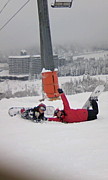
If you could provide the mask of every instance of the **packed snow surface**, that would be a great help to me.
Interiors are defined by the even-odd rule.
[[[23,174],[31,180],[38,178],[38,179],[51,180],[108,180],[108,92],[103,92],[100,96],[98,101],[99,107],[100,112],[97,120],[83,122],[81,123],[75,123],[67,124],[56,122],[52,122],[34,123],[31,121],[22,119],[18,116],[10,117],[8,114],[8,109],[13,106],[19,106],[32,107],[38,105],[41,98],[40,96],[29,97],[21,98],[2,99],[0,102],[0,167],[3,167],[9,171],[13,173],[19,174]],[[67,96],[70,103],[71,108],[81,108],[88,97],[89,97],[90,93],[83,93]],[[51,101],[46,100],[43,102],[47,105],[53,105],[56,109],[58,106],[61,110],[63,107],[61,100]]]

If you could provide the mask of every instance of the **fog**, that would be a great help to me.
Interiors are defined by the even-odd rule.
[[[51,4],[53,0],[48,0],[49,12],[50,24],[52,40],[53,45],[58,44],[71,44],[78,43],[82,45],[90,44],[91,45],[108,45],[108,25],[107,21],[108,13],[108,0],[73,0],[72,8],[51,8]],[[37,0],[30,0],[24,8],[0,31],[0,52],[19,48],[20,49],[25,49],[28,47],[39,46],[39,40],[40,42],[39,33],[39,26],[38,15]],[[20,9],[27,0],[10,0],[8,4],[0,14],[0,30],[6,22]],[[8,0],[0,0],[0,10],[1,10]]]

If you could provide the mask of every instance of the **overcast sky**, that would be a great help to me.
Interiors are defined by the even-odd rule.
[[[108,0],[73,0],[73,3],[72,8],[62,9],[55,9],[50,7],[51,3],[54,0],[48,0],[50,20],[51,33],[53,45],[56,44],[68,44],[77,43],[75,42],[82,44],[108,44]],[[25,49],[28,47],[39,45],[39,26],[38,17],[37,0],[31,0],[22,10],[19,14],[18,14],[10,21],[8,25],[3,28],[0,32],[0,52],[5,50],[18,48]],[[10,1],[6,7],[0,14],[0,29],[13,15],[27,0],[10,0]],[[0,0],[0,12],[1,10],[8,0]]]

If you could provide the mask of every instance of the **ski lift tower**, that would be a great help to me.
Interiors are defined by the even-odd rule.
[[[42,72],[42,80],[43,92],[46,93],[47,97],[51,99],[55,99],[59,97],[58,90],[57,92],[58,86],[58,80],[57,71],[54,71],[54,65],[53,54],[51,38],[50,27],[49,18],[48,9],[48,5],[47,0],[37,0],[38,8],[39,23],[40,33],[40,42],[41,60],[42,68],[46,69],[44,70],[49,70],[51,71],[46,71]],[[58,7],[62,8],[63,7],[71,7],[72,3],[73,0],[54,0],[54,3],[50,6],[54,8]]]
[[[40,31],[40,46],[41,54],[42,64],[42,68],[46,68],[45,69],[53,71],[54,69],[53,53],[52,48],[51,36],[50,29],[49,19],[48,8],[47,0],[37,0],[38,6],[39,23]]]

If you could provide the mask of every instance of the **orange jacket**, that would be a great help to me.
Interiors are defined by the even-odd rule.
[[[64,93],[62,93],[61,96],[63,102],[65,115],[62,116],[62,118],[58,118],[56,117],[47,119],[50,121],[65,122],[69,123],[78,122],[82,122],[87,120],[88,116],[88,110],[84,109],[71,109],[69,105],[69,103]]]

